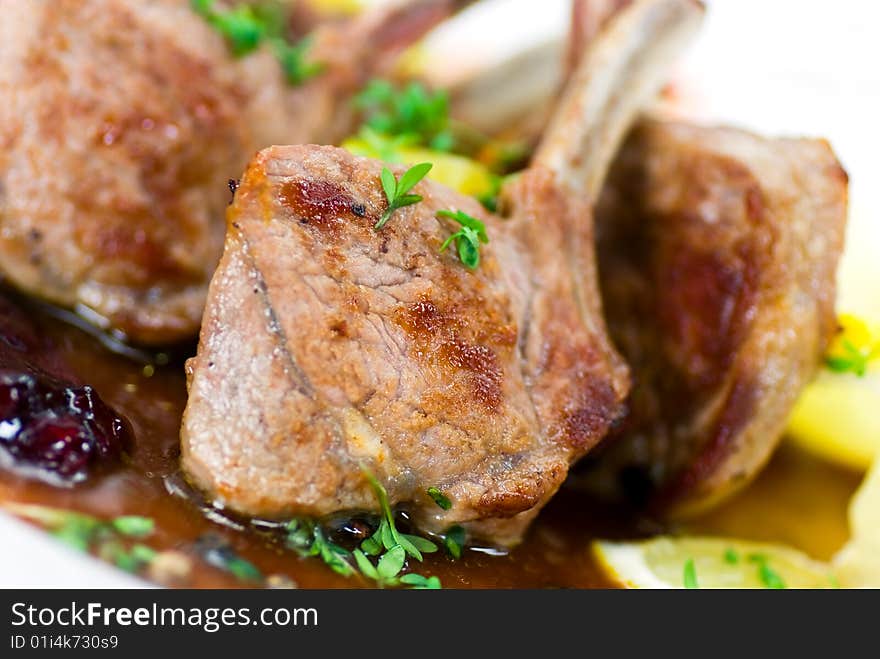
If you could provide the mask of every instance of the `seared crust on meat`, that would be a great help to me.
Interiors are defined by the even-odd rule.
[[[592,475],[606,489],[619,490],[621,481],[676,513],[693,512],[724,498],[747,482],[763,465],[778,442],[795,399],[815,371],[836,328],[834,310],[836,269],[843,245],[848,179],[827,143],[821,140],[761,138],[740,130],[646,121],[633,132],[613,168],[597,215],[601,282],[611,335],[632,367],[635,383],[630,402],[632,412],[599,460],[598,472]]]
[[[380,476],[393,503],[408,503],[422,526],[439,532],[458,522],[500,543],[512,543],[565,478],[569,465],[596,444],[620,412],[627,385],[626,370],[606,339],[591,269],[573,275],[568,257],[592,250],[589,207],[568,201],[548,173],[530,171],[506,193],[513,216],[505,221],[485,212],[477,202],[428,181],[416,186],[424,201],[396,212],[381,232],[372,228],[387,205],[378,179],[382,165],[331,147],[292,146],[264,149],[249,166],[230,210],[227,247],[212,286],[198,354],[190,363],[190,396],[182,431],[183,465],[194,482],[219,501],[250,515],[279,518],[377,507],[361,467]],[[438,250],[455,226],[434,214],[443,209],[462,210],[485,221],[490,238],[477,271],[466,269],[452,253]],[[443,512],[426,493],[427,487],[439,487],[454,505]]]

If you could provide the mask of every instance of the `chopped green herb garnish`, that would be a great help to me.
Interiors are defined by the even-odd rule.
[[[422,554],[435,552],[439,548],[432,542],[419,536],[405,534],[398,531],[392,510],[385,489],[373,475],[365,471],[365,476],[373,489],[379,502],[382,513],[382,519],[374,534],[362,542],[359,550],[354,551],[355,559],[362,573],[376,580],[382,585],[395,585],[399,583],[407,584],[398,576],[405,566],[407,556],[422,562]],[[375,565],[370,561],[369,556],[379,556]]]
[[[437,545],[423,537],[402,533],[397,528],[386,490],[371,473],[363,472],[375,493],[382,512],[382,518],[373,535],[362,541],[360,547],[350,552],[328,540],[319,524],[310,520],[293,520],[285,526],[287,546],[295,550],[302,556],[320,557],[331,569],[344,576],[349,576],[357,572],[383,586],[409,585],[415,588],[440,588],[440,580],[435,577],[428,578],[410,573],[400,576],[401,571],[406,567],[407,556],[422,561],[423,554],[437,551]],[[370,557],[376,557],[375,564]]]
[[[699,587],[696,571],[695,563],[693,559],[689,559],[685,562],[683,574],[683,584],[686,589],[698,589]]]
[[[272,42],[274,53],[279,62],[288,82],[294,85],[300,85],[324,71],[324,64],[309,60],[309,52],[311,45],[311,40],[307,37],[294,45],[279,39]]]
[[[758,574],[759,578],[766,588],[775,589],[785,589],[786,585],[784,581],[778,573],[770,567],[768,558],[763,554],[749,554],[748,560],[758,565]]]
[[[427,578],[422,575],[413,573],[402,575],[399,580],[401,583],[412,586],[413,589],[441,589],[441,583],[439,578],[435,576],[427,577]]]
[[[252,563],[238,554],[226,539],[213,533],[201,535],[195,542],[195,549],[204,561],[214,567],[231,574],[240,580],[244,581],[263,582],[263,573]]]
[[[114,519],[111,523],[114,529],[124,535],[135,537],[144,537],[150,535],[154,529],[154,522],[152,519],[140,516],[122,516]]]
[[[372,474],[365,472],[366,477],[374,491],[379,501],[383,517],[375,534],[361,543],[361,549],[368,555],[379,555],[383,548],[388,552],[402,545],[406,554],[419,561],[423,561],[422,552],[431,553],[437,551],[437,546],[432,542],[422,537],[401,533],[397,530],[394,518],[385,489]]]
[[[414,194],[408,194],[427,174],[432,168],[432,163],[421,163],[409,168],[398,180],[387,167],[383,168],[380,179],[388,202],[388,207],[374,228],[378,230],[382,229],[394,212],[399,209],[422,201],[422,196]]]
[[[843,314],[838,317],[838,332],[828,349],[825,359],[827,367],[833,371],[843,373],[852,373],[861,377],[866,374],[870,363],[874,360],[880,358],[880,328],[871,326],[862,319],[851,314]]]
[[[499,196],[504,183],[508,177],[493,175],[491,179],[491,189],[476,198],[489,212],[497,213],[499,206]]]
[[[294,44],[287,41],[284,36],[286,17],[279,2],[266,2],[254,4],[238,4],[226,9],[217,9],[215,0],[191,0],[191,8],[203,18],[226,39],[234,56],[239,57],[249,54],[265,42],[269,44],[289,83],[299,85],[323,71],[323,64],[309,61],[308,54],[311,43],[308,37]]]
[[[386,80],[372,80],[354,100],[355,106],[364,113],[364,126],[378,133],[407,139],[411,144],[424,146],[439,151],[450,151],[456,141],[449,127],[449,104],[447,94],[442,91],[432,92],[419,82],[412,82],[402,89],[397,88]]]
[[[738,564],[740,559],[738,552],[732,548],[728,548],[724,554],[724,559],[726,563],[733,565]]]
[[[773,589],[785,589],[786,587],[785,582],[777,572],[771,568],[767,562],[763,562],[759,564],[759,577],[766,588]]]
[[[251,5],[240,4],[225,10],[215,8],[215,0],[191,0],[191,8],[203,18],[227,40],[234,55],[242,56],[256,49],[269,34],[269,26],[263,17],[259,15]]]
[[[853,373],[861,377],[866,374],[869,362],[878,355],[878,348],[861,350],[847,338],[843,338],[838,342],[839,348],[835,353],[827,355],[825,360],[828,368],[834,372],[847,373]]]
[[[431,487],[427,489],[427,493],[440,508],[446,511],[450,510],[452,506],[452,503],[448,497],[444,495],[440,489],[435,487]]]
[[[93,552],[101,558],[131,572],[135,572],[149,563],[156,554],[155,550],[142,544],[136,544],[126,549],[126,538],[141,538],[151,535],[154,529],[154,523],[152,519],[140,516],[121,516],[106,521],[93,516],[78,512],[34,505],[7,504],[5,508],[14,514],[40,524],[61,541],[71,547],[83,552]]]
[[[442,210],[437,212],[437,217],[451,219],[461,224],[461,229],[449,236],[440,248],[440,252],[444,252],[451,243],[455,242],[461,262],[470,269],[476,269],[480,261],[480,244],[489,242],[484,223],[462,211],[453,211]]]
[[[455,559],[460,559],[462,554],[463,549],[466,542],[466,530],[462,527],[457,525],[448,529],[444,537],[444,545],[448,553]]]
[[[348,551],[328,540],[319,525],[309,520],[293,520],[286,526],[287,536],[286,541],[288,546],[296,551],[302,556],[313,556],[321,558],[333,571],[344,576],[352,575],[354,570],[347,559]]]
[[[225,564],[224,569],[232,574],[240,580],[251,581],[258,581],[262,579],[262,573],[255,565],[243,558],[236,556],[228,560]]]
[[[98,554],[106,560],[113,563],[119,568],[128,572],[135,573],[150,563],[158,553],[147,545],[137,544],[133,546],[127,551],[123,546],[114,544],[106,544]]]

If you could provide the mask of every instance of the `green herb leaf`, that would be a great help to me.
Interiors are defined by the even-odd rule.
[[[401,208],[420,202],[423,198],[419,195],[411,195],[407,194],[415,185],[425,177],[432,167],[432,163],[422,163],[413,166],[404,173],[399,180],[395,179],[394,175],[387,167],[383,168],[380,177],[383,189],[388,202],[388,207],[375,226],[376,231],[382,229],[394,212]]]
[[[406,554],[421,562],[423,557],[420,551],[411,541],[408,536],[404,534],[399,534],[399,546],[403,547]]]
[[[768,556],[758,553],[748,555],[748,561],[758,564],[758,576],[766,588],[775,589],[785,589],[786,585],[780,575],[769,566],[769,561]]]
[[[406,552],[402,546],[399,545],[392,548],[380,558],[376,568],[381,579],[385,580],[394,578],[403,568],[406,558]]]
[[[423,537],[414,535],[402,534],[401,538],[408,541],[419,551],[425,553],[433,553],[438,551],[438,546],[433,542]]]
[[[778,573],[770,567],[766,561],[759,564],[759,576],[766,588],[773,589],[785,589],[786,585],[784,581]]]
[[[732,548],[728,548],[724,553],[724,559],[726,563],[733,565],[738,564],[740,559],[738,552]]]
[[[397,196],[397,181],[393,173],[386,166],[382,171],[380,177],[383,189],[384,192],[389,203],[393,203]]]
[[[227,571],[234,575],[238,579],[246,581],[260,581],[262,578],[262,573],[257,567],[242,557],[235,556],[228,559],[223,567]]]
[[[156,557],[157,553],[153,548],[142,544],[136,544],[131,548],[130,553],[135,559],[144,564],[151,562]]]
[[[146,545],[136,544],[128,552],[118,546],[112,551],[112,558],[106,558],[113,561],[119,568],[132,573],[137,572],[152,561],[156,557],[157,552]]]
[[[242,56],[256,49],[269,31],[268,26],[264,20],[256,14],[251,6],[243,4],[235,6],[225,11],[216,9],[214,0],[191,0],[191,6],[195,12],[199,14],[227,40],[234,55]]]
[[[152,519],[140,516],[121,516],[112,520],[111,524],[114,529],[121,534],[133,537],[144,537],[149,535],[153,532],[155,524]]]
[[[684,565],[683,580],[684,587],[687,589],[698,589],[699,587],[696,571],[695,563],[693,559],[688,559]]]
[[[471,228],[465,227],[458,233],[457,244],[458,252],[460,261],[467,267],[472,270],[476,269],[479,265],[480,259],[480,254],[479,250],[480,246],[479,240],[477,234]]]
[[[311,61],[309,57],[309,51],[311,47],[311,40],[307,37],[295,44],[291,44],[282,39],[272,39],[272,48],[288,83],[295,85],[301,85],[310,79],[322,73],[325,67],[322,63]]]
[[[421,163],[413,166],[402,175],[397,184],[396,194],[399,196],[404,195],[423,179],[433,167],[432,163]],[[420,196],[417,200],[421,200]],[[411,197],[416,197],[416,194]]]
[[[398,88],[384,80],[372,80],[354,100],[355,107],[364,112],[364,126],[376,132],[391,136],[403,136],[415,145],[426,146],[435,150],[447,151],[452,149],[455,143],[455,138],[449,126],[449,106],[447,94],[443,91],[431,92],[422,83],[414,82],[403,88]]]
[[[320,547],[319,555],[326,565],[334,572],[343,576],[349,576],[355,572],[352,567],[339,552],[327,546]]]
[[[441,583],[439,578],[435,576],[425,577],[422,575],[414,573],[410,573],[402,576],[399,580],[402,584],[408,585],[413,587],[413,589],[442,589]]]
[[[382,535],[381,535],[383,547],[387,550],[389,550],[397,546],[399,543],[395,535],[393,527],[386,522],[383,522],[381,529]]]
[[[463,527],[456,525],[447,530],[444,540],[444,545],[448,553],[455,559],[461,558],[463,548],[466,543],[466,532]]]
[[[285,527],[287,545],[302,555],[320,557],[333,571],[348,577],[357,571],[384,586],[393,586],[402,583],[397,577],[406,564],[407,555],[422,561],[422,553],[437,551],[437,546],[431,541],[419,536],[400,533],[397,529],[386,490],[372,474],[364,469],[364,475],[374,492],[381,508],[382,518],[373,534],[361,542],[360,547],[350,552],[329,540],[319,524],[310,520],[291,520]],[[428,580],[423,587],[440,588],[439,579]],[[374,565],[369,556],[378,556],[378,561]]]
[[[379,574],[375,567],[364,554],[360,549],[354,549],[353,554],[356,562],[359,569],[363,575],[371,579],[378,581],[380,580]]]
[[[427,493],[440,508],[446,511],[451,510],[452,504],[448,497],[446,497],[440,489],[435,487],[431,487],[427,489]]]
[[[827,367],[834,372],[845,373],[852,373],[862,378],[867,372],[868,364],[876,355],[874,350],[861,350],[848,339],[844,337],[840,342],[840,346],[842,350],[842,354],[827,355],[825,359]]]
[[[214,0],[191,0],[191,8],[201,16],[218,32],[226,39],[234,56],[241,57],[254,51],[264,42],[268,40],[272,50],[288,82],[298,86],[324,69],[322,64],[310,61],[307,56],[312,42],[307,38],[295,44],[289,43],[284,37],[286,18],[279,2],[267,2],[255,4],[244,3],[235,5],[227,9],[217,9]]]
[[[441,210],[435,214],[439,217],[450,219],[455,221],[461,225],[470,229],[477,234],[479,241],[488,245],[489,240],[484,223],[478,219],[460,210],[457,211]]]
[[[375,556],[381,553],[383,548],[383,544],[381,538],[381,531],[377,531],[374,535],[368,538],[361,543],[361,550],[368,555]]]
[[[488,243],[489,241],[484,223],[462,211],[455,211],[441,210],[436,213],[438,218],[444,218],[453,220],[459,223],[462,227],[459,231],[451,235],[441,246],[440,253],[444,252],[452,242],[455,242],[460,261],[471,270],[478,268],[480,261],[480,243]]]
[[[307,553],[314,541],[313,526],[311,523],[300,522],[299,520],[293,520],[287,524],[286,529],[287,533],[286,544],[291,548],[297,550],[300,554]]]

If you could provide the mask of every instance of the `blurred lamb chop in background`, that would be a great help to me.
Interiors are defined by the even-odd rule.
[[[633,383],[627,418],[605,441],[576,478],[605,495],[628,498],[668,514],[692,514],[724,499],[750,480],[767,461],[781,437],[796,398],[814,374],[836,329],[834,302],[837,265],[842,252],[847,205],[847,177],[825,140],[764,138],[739,130],[646,119],[637,125],[614,164],[596,213],[600,280],[610,334],[632,369]],[[597,27],[627,4],[626,0],[575,0],[571,52],[576,53],[589,45]]]
[[[183,466],[190,478],[217,504],[252,516],[283,518],[378,508],[364,469],[373,473],[386,489],[391,504],[406,504],[420,527],[438,532],[463,523],[476,535],[499,544],[514,544],[564,480],[570,464],[592,449],[619,416],[628,387],[627,370],[608,341],[597,287],[591,207],[606,168],[633,118],[657,92],[670,65],[701,22],[703,7],[693,0],[640,0],[618,15],[586,51],[532,166],[505,187],[501,202],[506,219],[488,213],[473,199],[426,180],[414,189],[422,201],[397,211],[380,231],[374,226],[389,206],[380,182],[381,162],[356,157],[335,147],[294,146],[265,149],[252,161],[234,198],[224,256],[212,281],[197,356],[189,362],[189,397],[181,434]],[[484,222],[489,242],[482,246],[480,266],[472,270],[440,247],[458,225],[437,212],[461,211]],[[428,493],[440,489],[451,505],[440,507]]]
[[[298,24],[285,24],[268,40],[255,12],[235,3],[177,0],[130,2],[123,0],[0,0],[0,179],[0,275],[16,288],[77,311],[97,325],[136,342],[160,345],[196,335],[210,279],[222,251],[227,180],[237,175],[257,149],[276,143],[335,142],[351,129],[350,97],[372,76],[384,72],[399,51],[469,1],[423,0],[393,4],[317,27],[307,43],[290,43]]]
[[[847,207],[847,177],[826,141],[810,139],[768,139],[735,129],[648,120],[638,124],[614,164],[597,213],[600,281],[611,336],[632,368],[634,383],[627,420],[607,439],[588,476],[603,493],[625,494],[676,514],[694,513],[727,497],[750,480],[767,461],[780,439],[796,398],[815,373],[836,330],[835,313],[836,269],[842,250]]]

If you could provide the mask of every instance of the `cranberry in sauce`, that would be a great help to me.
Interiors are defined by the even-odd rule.
[[[71,484],[85,480],[91,469],[100,462],[118,458],[128,440],[125,424],[100,398],[90,386],[75,386],[42,374],[28,373],[13,373],[0,371],[0,450],[8,454],[13,465],[40,479],[57,484]]]

